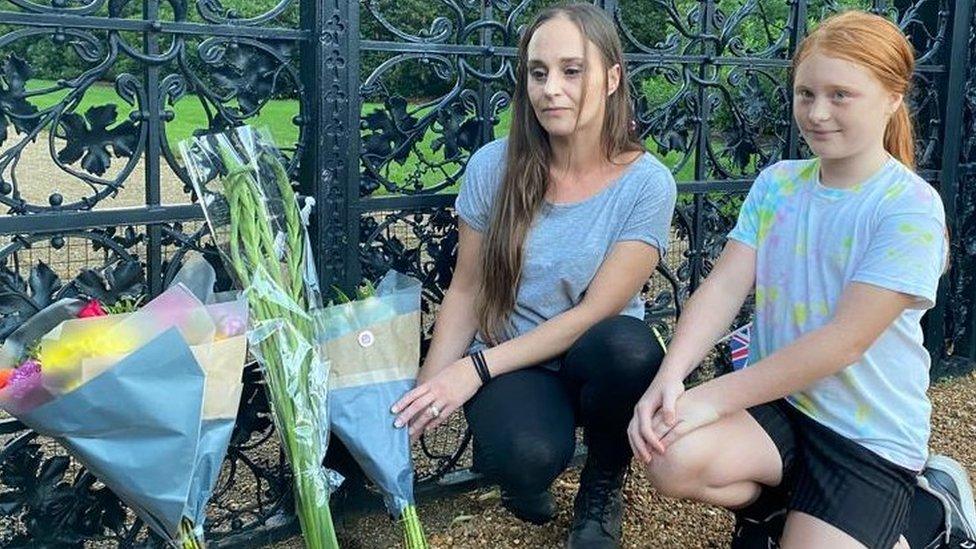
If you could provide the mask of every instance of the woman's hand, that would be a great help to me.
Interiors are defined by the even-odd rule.
[[[627,430],[628,436],[632,450],[636,458],[646,465],[650,463],[654,451],[663,455],[665,447],[660,440],[660,436],[654,428],[654,418],[659,415],[673,424],[675,417],[675,406],[678,399],[684,392],[684,387],[681,380],[665,375],[657,375],[635,407],[634,414]]]
[[[481,382],[469,357],[465,357],[443,368],[428,379],[419,381],[418,386],[405,394],[393,407],[391,412],[398,415],[393,424],[398,428],[409,426],[411,441],[417,440],[421,434],[437,427],[474,395],[481,386]]]
[[[416,381],[416,385],[419,386],[428,381],[444,370],[446,366],[442,365],[434,366],[435,365],[424,363],[419,370]],[[450,366],[450,362],[447,366]]]

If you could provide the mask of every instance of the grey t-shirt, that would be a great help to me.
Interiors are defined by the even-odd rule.
[[[649,153],[645,153],[604,189],[590,198],[570,204],[545,204],[529,231],[525,245],[521,277],[515,304],[502,338],[508,340],[528,332],[544,322],[579,304],[596,273],[615,243],[622,241],[641,241],[657,248],[663,257],[666,249],[676,197],[676,186],[670,171]],[[456,210],[460,218],[476,231],[486,233],[491,214],[491,209],[503,175],[506,151],[506,139],[498,139],[482,147],[470,158],[456,204]],[[636,293],[620,314],[644,319],[644,302]],[[483,335],[479,332],[472,343],[470,352],[486,347]],[[557,367],[555,361],[545,366]]]

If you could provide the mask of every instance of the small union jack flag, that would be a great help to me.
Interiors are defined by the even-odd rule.
[[[747,366],[749,361],[749,350],[751,335],[751,322],[731,332],[729,344],[731,353],[732,367],[734,371],[739,370]]]

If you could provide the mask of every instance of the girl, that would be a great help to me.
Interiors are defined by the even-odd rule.
[[[762,487],[778,487],[789,511],[780,543],[786,547],[870,547],[891,549],[906,528],[918,473],[926,466],[930,408],[927,397],[929,356],[922,344],[921,315],[933,305],[948,253],[943,206],[935,190],[913,172],[913,130],[904,99],[913,73],[914,53],[899,29],[884,18],[861,12],[849,12],[829,18],[802,43],[793,61],[794,117],[816,159],[779,162],[760,174],[747,197],[728,242],[712,273],[688,302],[661,370],[636,407],[628,432],[634,453],[645,463],[652,483],[662,492],[739,510],[740,524],[768,516],[778,493]],[[750,350],[750,367],[684,391],[682,380],[697,365],[733,319],[753,287],[757,309]],[[964,470],[951,464],[925,477],[954,487],[954,499],[973,501]],[[930,496],[915,508],[939,501]]]
[[[519,44],[511,130],[508,138],[489,143],[471,157],[456,206],[460,221],[457,266],[437,318],[433,339],[416,387],[394,405],[395,425],[409,428],[413,437],[435,428],[462,406],[474,436],[474,466],[501,485],[503,505],[521,519],[540,524],[555,516],[550,484],[567,467],[574,452],[576,425],[582,424],[589,452],[575,500],[571,547],[612,547],[620,543],[621,483],[631,455],[625,431],[634,405],[655,373],[664,353],[643,320],[644,305],[638,293],[665,251],[676,195],[675,183],[669,171],[642,148],[631,127],[632,114],[619,38],[605,12],[588,4],[571,4],[542,11],[525,31]]]

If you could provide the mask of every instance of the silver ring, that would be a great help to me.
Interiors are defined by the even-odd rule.
[[[432,404],[427,407],[427,411],[429,415],[433,418],[438,418],[441,412],[437,407],[436,405]]]

